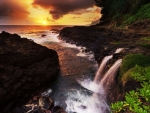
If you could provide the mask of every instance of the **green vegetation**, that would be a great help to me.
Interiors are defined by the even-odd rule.
[[[150,42],[144,42],[146,43],[140,42],[139,45],[148,49],[150,49]]]
[[[144,19],[150,19],[150,1],[148,0],[95,0],[97,6],[102,7],[103,7],[102,11],[101,12],[103,15],[101,19],[101,21],[116,21],[117,23],[117,25],[128,25],[136,21]]]
[[[136,21],[144,19],[150,19],[150,3],[145,5],[144,5],[134,14],[126,14],[124,17],[124,24],[130,24]]]
[[[136,80],[136,81],[141,83],[142,88],[135,90],[135,91],[133,90],[125,94],[125,101],[119,101],[115,103],[114,102],[111,106],[112,110],[112,113],[119,113],[123,112],[134,113],[149,113],[150,109],[150,67],[141,67],[136,65],[134,68],[134,69],[135,70],[130,73],[133,79]]]
[[[132,68],[133,68],[137,65],[144,67],[150,66],[150,56],[145,56],[141,54],[130,54],[128,55],[123,59],[122,64],[120,70],[120,75],[123,76],[126,72]]]
[[[150,41],[150,37],[142,37],[141,40],[148,41]]]
[[[117,45],[115,46],[120,45],[122,44],[122,42],[116,41],[115,41],[113,42],[109,42],[113,45]]]
[[[125,96],[125,100],[123,101],[119,101],[111,104],[112,112],[113,113],[120,113],[124,112],[131,113],[149,113],[150,109],[150,56],[145,56],[141,54],[129,54],[131,55],[127,55],[123,60],[120,71],[121,77],[122,80],[126,82],[127,81],[131,80],[131,79],[135,81],[140,83],[141,84],[141,88],[137,88],[136,90],[132,90],[132,91],[126,93]],[[149,40],[149,38],[145,37],[147,38],[142,38],[142,40]]]
[[[142,37],[140,42],[136,43],[139,45],[145,48],[150,49],[150,37]]]

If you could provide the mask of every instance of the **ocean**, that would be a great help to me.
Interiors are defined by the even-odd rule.
[[[41,95],[49,96],[50,97],[55,101],[55,105],[58,105],[62,107],[69,113],[75,113],[73,112],[80,113],[81,113],[85,110],[81,108],[83,107],[81,106],[88,106],[90,107],[86,109],[88,113],[92,112],[90,111],[96,109],[100,110],[97,108],[97,104],[100,104],[97,101],[98,98],[92,97],[91,99],[92,92],[81,86],[80,83],[84,80],[90,81],[88,80],[93,80],[98,67],[97,63],[94,58],[94,55],[90,53],[85,53],[81,51],[86,48],[85,47],[81,47],[71,44],[69,44],[63,41],[58,38],[59,32],[62,28],[67,26],[32,26],[12,25],[2,26],[1,24],[0,28],[0,32],[5,31],[11,33],[15,33],[19,35],[23,38],[27,38],[33,40],[34,42],[51,49],[54,49],[58,53],[61,71],[60,76],[57,82],[57,84],[52,87],[47,86],[47,90],[42,93]],[[78,101],[74,102],[74,99]],[[92,109],[90,106],[89,105],[92,105]],[[98,111],[94,113],[99,113]],[[89,98],[90,100],[90,104],[89,103]]]

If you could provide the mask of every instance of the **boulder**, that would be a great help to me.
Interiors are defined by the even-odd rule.
[[[35,43],[32,41],[25,38],[21,38],[19,35],[15,34],[10,34],[6,32],[3,31],[0,35],[0,100],[1,112],[4,113],[9,113],[9,112],[13,107],[22,105],[29,101],[29,100],[33,95],[41,92],[49,86],[55,83],[59,74],[59,62],[57,52]]]

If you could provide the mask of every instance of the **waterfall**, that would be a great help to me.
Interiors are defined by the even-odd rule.
[[[104,75],[106,71],[106,65],[109,60],[112,59],[113,55],[108,56],[104,57],[104,59],[103,59],[97,72],[96,73],[94,80],[95,83],[98,83],[102,77],[102,75]]]
[[[66,101],[66,105],[67,105],[66,109],[67,113],[75,113],[73,112],[80,113],[84,113],[82,112],[89,113],[107,113],[111,111],[107,103],[106,99],[107,95],[106,92],[110,86],[114,78],[118,71],[122,61],[122,59],[117,60],[111,67],[109,70],[106,70],[106,66],[108,61],[111,59],[112,59],[113,55],[108,55],[110,56],[106,56],[102,61],[97,72],[96,71],[95,77],[93,81],[91,79],[77,80],[77,81],[79,84],[90,92],[90,96],[89,93],[77,90],[75,90],[70,94],[69,92],[69,95]],[[124,48],[120,48],[116,50],[115,53],[118,53],[122,51],[123,49]]]
[[[118,59],[111,67],[106,73],[103,78],[100,82],[101,83],[99,83],[101,87],[102,85],[105,89],[106,90],[109,86],[111,82],[112,82],[114,78],[117,73],[122,61],[122,59]]]
[[[115,53],[119,53],[125,49],[123,48],[120,48],[116,49]]]

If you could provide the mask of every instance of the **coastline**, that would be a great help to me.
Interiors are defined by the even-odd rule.
[[[144,46],[144,43],[143,38],[146,37],[150,37],[148,20],[146,20],[142,22],[140,21],[135,23],[131,25],[126,29],[110,28],[109,25],[104,25],[84,26],[80,26],[68,27],[64,28],[60,31],[59,36],[60,39],[65,41],[68,43],[75,44],[79,46],[83,46],[87,48],[86,49],[85,52],[89,52],[92,51],[98,64],[100,64],[102,60],[105,56],[113,54],[113,59],[113,60],[110,61],[110,65],[108,65],[109,68],[111,64],[113,64],[117,59],[121,58],[123,59],[126,55],[131,54],[137,54],[150,55],[149,48],[149,47]],[[108,98],[110,102],[110,103],[122,100],[124,100],[124,96],[125,92],[127,92],[136,88],[137,87],[139,87],[139,83],[135,81],[130,81],[123,85],[119,79],[120,78],[115,78],[115,83],[113,83],[111,88],[108,93],[109,94]],[[115,52],[114,51],[118,48],[126,48],[120,53],[112,54]]]
[[[93,52],[96,60],[99,65],[105,56],[113,54],[113,61],[112,59],[107,67],[110,67],[118,58],[123,58],[127,55],[132,53],[135,54],[139,54],[150,55],[149,50],[149,48],[146,48],[141,45],[142,40],[140,39],[143,37],[149,37],[150,35],[148,32],[145,32],[134,29],[134,27],[131,29],[117,29],[107,28],[107,26],[94,25],[96,26],[82,26],[68,27],[64,28],[60,31],[59,36],[60,39],[65,41],[68,43],[75,44],[78,46],[83,46],[87,48],[83,51],[86,52]],[[45,73],[47,68],[53,68],[48,66],[50,65],[54,65],[46,63],[52,60],[52,59],[57,61],[53,64],[57,65],[57,70],[54,75],[58,75],[59,67],[58,56],[55,50],[54,54],[55,53],[54,57],[50,55],[51,56],[47,56],[47,52],[50,53],[47,51],[54,51],[43,46],[39,47],[40,48],[45,48],[46,53],[42,50],[38,55],[42,55],[44,54],[44,58],[43,56],[42,59],[38,59],[39,56],[37,57],[36,56],[37,52],[32,58],[32,52],[33,52],[34,55],[34,48],[35,49],[37,49],[38,47],[31,46],[31,48],[26,45],[25,47],[24,44],[20,47],[19,45],[18,48],[16,42],[21,44],[27,41],[27,40],[34,45],[32,41],[27,39],[21,39],[19,38],[21,37],[16,34],[11,34],[4,32],[2,32],[2,37],[6,37],[6,41],[4,40],[0,42],[2,42],[2,46],[5,45],[9,44],[9,46],[12,46],[12,50],[6,49],[5,49],[1,52],[11,53],[7,56],[11,58],[7,58],[9,59],[14,58],[14,57],[19,58],[19,61],[12,62],[8,62],[8,64],[2,58],[2,66],[5,62],[7,64],[1,67],[12,74],[10,69],[9,71],[7,68],[15,70],[17,70],[21,74],[17,76],[19,76],[26,71],[28,71],[24,73],[30,75],[35,74],[37,69],[43,69],[46,64]],[[124,93],[127,89],[132,90],[132,88],[135,88],[138,84],[130,82],[126,84],[123,87],[119,80],[116,77],[116,81],[112,86],[112,87],[109,91],[109,96],[108,98],[110,102],[115,102],[119,100],[123,100],[124,98]],[[18,52],[23,52],[20,54],[26,55],[26,52],[30,54],[28,58],[24,60],[20,59],[24,57],[20,56],[16,56],[12,57],[13,50],[14,49]],[[114,51],[118,48],[125,48],[125,50],[120,53],[116,53],[114,55]],[[50,81],[43,81],[42,80],[43,84],[41,87],[41,91],[43,87],[43,86]],[[37,61],[33,62],[31,62],[27,60],[31,57],[33,61],[34,61],[36,57]],[[17,83],[16,88],[21,87],[22,87],[22,83],[19,82],[19,86]],[[12,102],[11,101],[10,105],[5,105],[7,104],[3,102],[4,106],[9,106],[11,107]],[[24,100],[21,102],[17,100],[18,101],[13,103],[23,103],[26,101]],[[27,99],[31,98],[31,97],[30,93],[27,98],[24,98]],[[33,50],[33,51],[31,52],[30,51],[26,51],[26,47],[28,47],[27,50]],[[10,98],[18,98],[11,95]],[[51,60],[48,60],[47,57],[51,57]],[[129,89],[130,85],[133,85],[133,87]],[[40,75],[38,80],[42,79]],[[31,83],[32,83],[31,80],[26,82]],[[39,90],[35,85],[35,89]],[[19,99],[20,97],[21,99],[20,93],[19,95],[18,93]],[[10,108],[5,109],[5,107],[4,108],[6,111]],[[7,37],[11,37],[11,40],[8,38]],[[120,88],[125,89],[125,90],[120,90],[122,89]],[[28,68],[32,68],[31,70]],[[33,83],[34,85],[37,83]],[[14,94],[17,92],[13,92]],[[5,43],[5,44],[3,44],[4,41]]]

